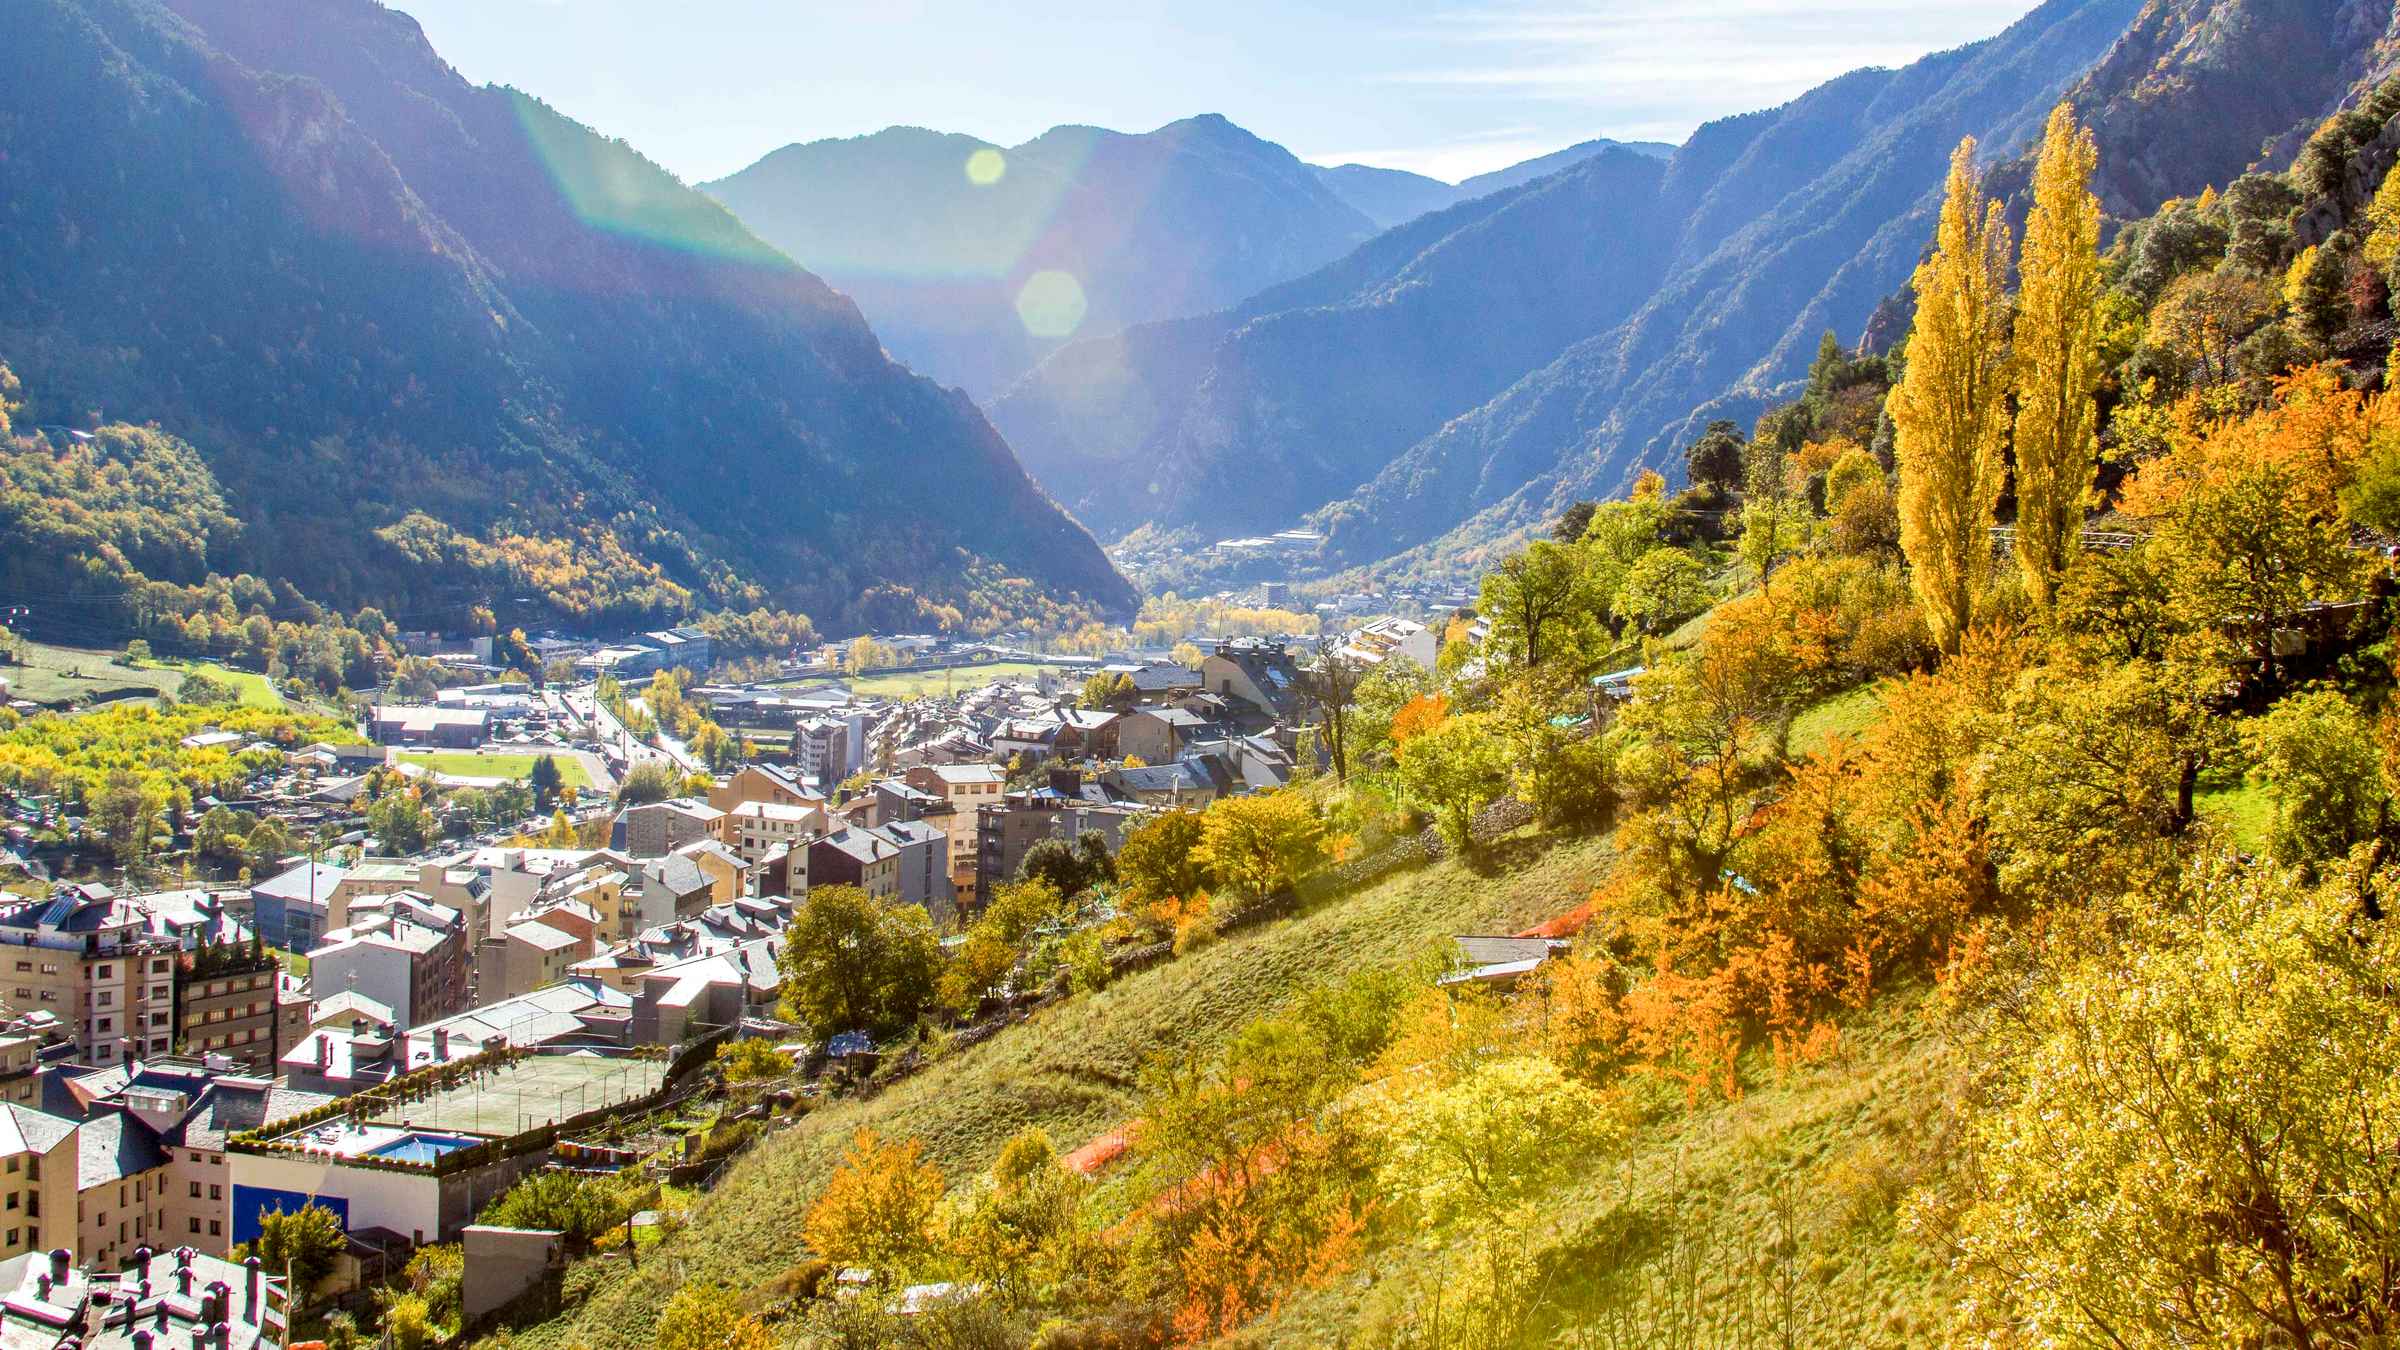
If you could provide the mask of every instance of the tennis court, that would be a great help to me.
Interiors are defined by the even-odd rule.
[[[635,1099],[656,1090],[665,1079],[666,1060],[563,1055],[527,1057],[427,1098],[385,1106],[375,1118],[378,1123],[397,1124],[405,1122],[416,1128],[506,1136]]]

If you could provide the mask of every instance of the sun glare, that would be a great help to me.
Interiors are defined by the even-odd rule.
[[[1071,336],[1084,320],[1088,306],[1083,288],[1075,277],[1063,271],[1045,270],[1033,274],[1021,289],[1016,302],[1019,317],[1028,333],[1036,337],[1061,338]]]
[[[1006,174],[1006,157],[997,148],[985,147],[971,153],[965,162],[965,172],[968,179],[974,186],[987,187],[996,184]]]

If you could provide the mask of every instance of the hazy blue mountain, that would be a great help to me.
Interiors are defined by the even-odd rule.
[[[1352,163],[1335,166],[1312,166],[1317,177],[1339,198],[1368,217],[1379,228],[1389,228],[1463,200],[1457,185],[1407,171]]]
[[[1659,142],[1620,142],[1607,139],[1594,139],[1452,184],[1406,171],[1355,164],[1316,168],[1315,172],[1335,194],[1386,229],[1442,208],[1526,183],[1563,170],[1605,149],[1620,148],[1662,159],[1671,155],[1675,147]]]
[[[915,613],[915,597],[969,606],[1007,575],[1033,579],[1038,594],[1122,611],[1132,595],[1091,540],[1028,480],[1007,447],[969,400],[891,362],[852,304],[636,153],[507,88],[469,86],[433,52],[413,19],[365,0],[19,0],[0,46],[0,355],[25,377],[37,420],[154,419],[199,447],[246,527],[237,564],[342,603],[374,602],[425,621],[519,583],[547,540],[600,583],[673,584],[713,603],[804,607],[827,622]]]
[[[786,146],[736,174],[702,186],[761,236],[856,300],[896,356],[918,369],[984,396],[1016,378],[1072,335],[1103,336],[1133,324],[1213,311],[1339,257],[1375,232],[1377,223],[1331,190],[1312,167],[1213,114],[1134,134],[1068,125],[1013,148],[914,128]],[[1042,273],[1063,273],[1081,289],[1083,313],[1021,312],[1029,284],[1042,296]]]

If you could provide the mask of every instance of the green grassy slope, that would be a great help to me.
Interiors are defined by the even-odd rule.
[[[1400,963],[1459,932],[1513,931],[1581,904],[1610,856],[1603,840],[1515,838],[1502,843],[1482,875],[1449,861],[1322,902],[1297,916],[1247,932],[1038,1015],[867,1100],[833,1104],[746,1157],[696,1210],[690,1225],[637,1271],[618,1275],[582,1306],[530,1334],[534,1344],[626,1350],[649,1345],[658,1308],[688,1280],[719,1279],[749,1289],[799,1260],[802,1213],[850,1135],[864,1125],[890,1137],[916,1136],[949,1178],[986,1168],[1008,1137],[1023,1126],[1041,1125],[1066,1149],[1123,1120],[1135,1107],[1134,1079],[1146,1058],[1171,1046],[1212,1052],[1245,1023],[1279,1008],[1310,983],[1367,967]]]
[[[1825,1345],[1891,1348],[1938,1343],[1944,1308],[1956,1294],[1941,1256],[1902,1233],[1898,1204],[1904,1191],[1939,1162],[1943,1097],[1960,1075],[1938,1015],[1923,995],[1902,990],[1845,1023],[1841,1048],[1825,1062],[1780,1073],[1757,1052],[1744,1057],[1745,1096],[1684,1111],[1681,1089],[1654,1088],[1651,1119],[1624,1152],[1532,1200],[1530,1223],[1504,1222],[1500,1240],[1532,1263],[1521,1301],[1533,1309],[1525,1343],[1600,1347]],[[1238,1343],[1296,1347],[1349,1342],[1353,1327],[1381,1345],[1374,1331],[1442,1290],[1455,1299],[1468,1233],[1456,1228],[1439,1239],[1391,1242],[1326,1287],[1299,1291]]]

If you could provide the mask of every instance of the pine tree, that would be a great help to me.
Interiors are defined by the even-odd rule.
[[[1891,400],[1899,460],[1901,540],[1933,636],[1943,652],[1956,653],[1991,565],[1988,531],[2001,484],[2008,360],[2005,353],[2002,290],[2010,239],[1997,202],[1985,202],[1973,163],[1975,144],[1970,136],[1953,153],[1933,256],[1918,268],[1913,283],[1919,302],[1904,378]]]
[[[2087,184],[2096,163],[2096,147],[2089,131],[2079,127],[2067,103],[2052,112],[2036,169],[2020,267],[2020,293],[2015,329],[2018,404],[2014,441],[2017,466],[2017,527],[2015,553],[2034,603],[2046,612],[2077,548],[2086,495],[2095,469],[2096,416],[2099,207]]]

